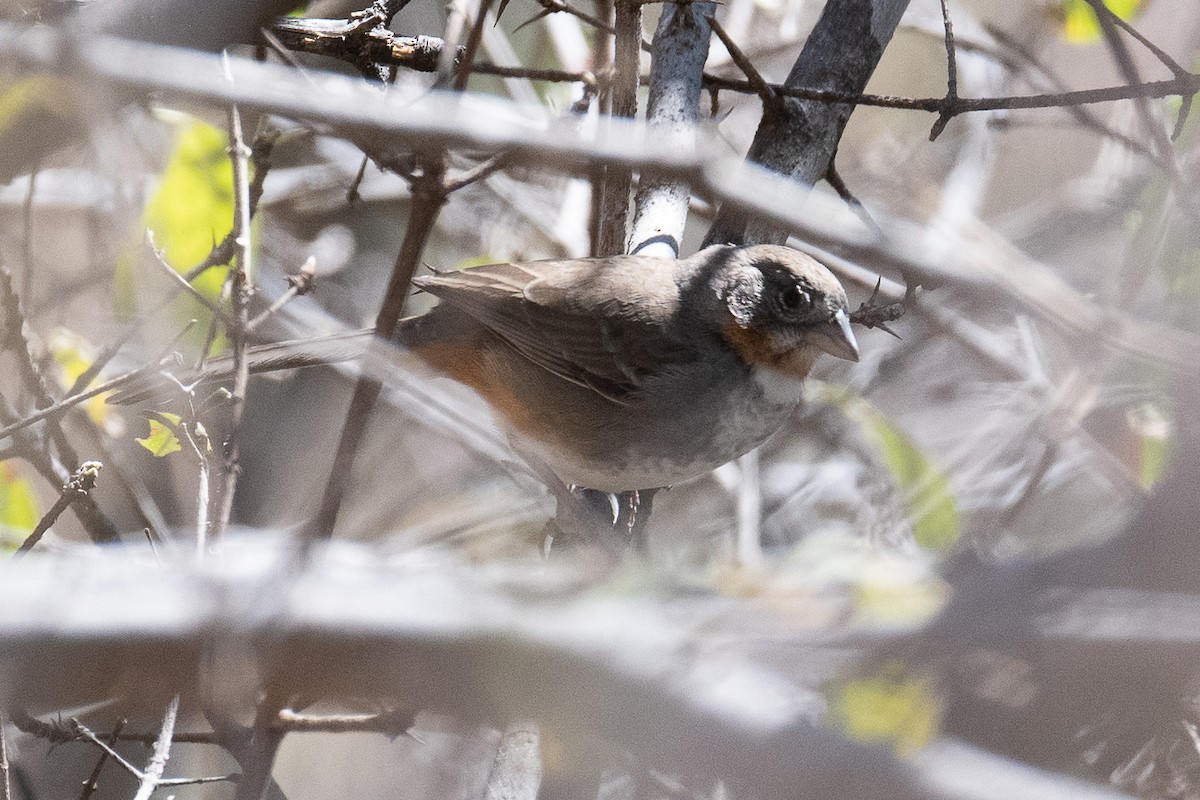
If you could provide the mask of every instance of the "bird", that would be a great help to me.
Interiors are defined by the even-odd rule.
[[[821,353],[852,361],[860,358],[842,285],[828,269],[807,254],[779,245],[716,245],[680,260],[634,255],[492,264],[414,278],[414,285],[441,301],[428,312],[401,321],[394,338],[433,370],[473,389],[492,407],[520,455],[545,467],[565,484],[616,494],[661,488],[695,478],[754,449],[778,430],[800,403],[804,379]],[[323,350],[316,341],[275,344],[249,354],[252,372],[298,366],[292,350],[308,348],[315,363],[342,358],[344,335]],[[139,400],[135,391],[117,401]]]

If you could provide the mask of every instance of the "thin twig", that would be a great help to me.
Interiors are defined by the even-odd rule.
[[[958,98],[956,51],[953,32],[953,27],[948,6],[948,0],[941,0],[941,8],[943,20],[947,63],[947,90],[946,99],[948,105],[956,102]],[[929,141],[935,141],[953,117],[943,111],[938,117],[931,129],[929,136]]]
[[[625,0],[615,0],[615,16],[616,28],[610,103],[611,117],[635,118],[637,112],[637,92],[639,84],[642,31],[642,12],[640,6]],[[599,228],[597,240],[593,242],[595,256],[607,256],[625,253],[628,243],[628,217],[633,171],[627,167],[609,164],[605,167],[599,180]]]
[[[239,458],[242,422],[249,375],[249,365],[246,357],[248,324],[248,300],[252,290],[250,170],[249,161],[251,153],[244,140],[240,111],[236,105],[231,105],[228,114],[231,159],[233,163],[235,198],[233,228],[235,256],[230,277],[230,293],[232,313],[232,324],[229,329],[233,362],[233,383],[229,405],[229,431],[225,442],[223,483],[212,525],[212,537],[216,542],[222,539],[229,526],[240,468]]]
[[[99,778],[110,757],[107,750],[102,750],[97,762],[88,778],[84,783],[78,800],[89,800],[98,787]],[[117,722],[108,738],[110,747],[116,744],[126,721],[122,719]]]
[[[0,712],[0,800],[12,800],[13,796],[11,787],[10,772],[10,765],[5,735],[6,718],[4,714]]]
[[[483,179],[505,168],[512,160],[511,153],[502,152],[452,177],[447,177],[444,184],[446,193],[451,193]]]
[[[780,110],[780,96],[774,87],[767,83],[746,55],[724,29],[713,15],[706,17],[715,33],[725,47],[734,63],[744,74],[751,90],[758,95],[764,106],[764,111],[774,113]]]
[[[51,508],[42,518],[37,525],[12,556],[13,560],[20,559],[35,546],[67,507],[86,496],[94,486],[99,471],[103,465],[97,461],[85,461],[72,475],[70,479],[63,487],[59,496]]]
[[[261,126],[252,144],[250,158],[252,173],[249,188],[248,206],[251,219],[256,212],[259,202],[262,196],[264,183],[272,164],[271,159],[274,147],[282,132],[271,126]],[[182,273],[185,280],[189,283],[209,269],[221,265],[230,263],[236,255],[237,246],[236,242],[237,230],[233,229],[217,246],[212,249],[207,257],[197,265]]]
[[[188,279],[177,271],[165,258],[165,252],[158,249],[152,231],[147,229],[145,233],[145,241],[154,256],[155,263],[159,266],[161,272],[176,283],[177,287],[206,307],[225,326],[227,330],[233,328],[233,321],[229,314],[216,303],[196,289]]]
[[[474,61],[483,36],[485,22],[493,0],[480,0],[474,22],[461,56],[458,60],[452,88],[456,91],[465,91],[471,72],[471,66]]]
[[[32,298],[34,263],[33,237],[34,215],[34,202],[37,180],[40,170],[40,164],[35,164],[28,177],[28,186],[22,206],[22,278],[20,294],[27,306],[31,304]]]
[[[1110,20],[1117,26],[1133,37],[1159,59],[1164,65],[1168,67],[1176,78],[1188,78],[1190,73],[1172,57],[1143,35],[1127,21],[1114,13]],[[1186,94],[1181,97],[1181,103],[1174,128],[1171,137],[1172,141],[1177,140],[1189,115],[1195,95]]]
[[[164,770],[170,753],[180,700],[179,696],[175,695],[170,702],[164,715],[151,757],[143,774],[134,800],[149,800],[150,796],[161,783]]]
[[[400,250],[395,260],[384,299],[376,319],[375,332],[378,338],[385,341],[391,339],[401,315],[411,282],[437,217],[446,201],[447,195],[444,187],[445,157],[442,151],[419,158],[422,170],[413,180],[408,222]],[[383,388],[377,378],[364,373],[358,379],[344,423],[329,477],[324,490],[318,512],[306,527],[301,542],[301,558],[314,542],[330,537],[350,480],[354,458],[366,426],[367,420]]]
[[[266,309],[247,324],[247,331],[253,331],[268,318],[276,313],[295,297],[307,295],[316,288],[315,272],[316,268],[316,260],[311,255],[305,262],[297,274],[286,279],[290,287]]]
[[[876,236],[883,239],[886,235],[865,207],[852,192],[842,178],[836,167],[836,161],[831,161],[825,176],[826,181],[850,208]]]
[[[274,759],[285,732],[271,726],[271,722],[276,719],[284,706],[284,700],[269,693],[258,705],[255,722],[251,729],[249,742],[233,753],[243,768],[243,776],[238,784],[235,800],[259,800],[270,782]]]

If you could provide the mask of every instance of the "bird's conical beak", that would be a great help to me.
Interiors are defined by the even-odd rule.
[[[844,310],[838,310],[831,321],[811,331],[807,337],[811,343],[825,352],[836,357],[856,362],[859,360],[859,349],[848,316]]]

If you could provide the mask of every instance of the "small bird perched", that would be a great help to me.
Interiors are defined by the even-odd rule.
[[[637,256],[492,265],[416,279],[417,285],[442,301],[430,313],[404,322],[398,339],[427,363],[477,391],[499,414],[515,436],[520,450],[547,465],[563,482],[610,492],[658,488],[696,477],[755,448],[777,430],[801,400],[801,384],[821,351],[856,362],[859,352],[850,326],[844,290],[830,271],[809,256],[782,246],[716,246],[679,261]]]
[[[849,320],[845,292],[833,274],[813,258],[786,247],[767,245],[739,247],[721,245],[678,261],[635,255],[490,265],[416,278],[414,284],[441,300],[429,313],[402,321],[395,338],[428,365],[477,391],[500,416],[521,455],[538,460],[566,484],[617,493],[658,488],[696,477],[755,448],[777,430],[800,402],[802,382],[820,352],[857,362],[859,353]],[[292,344],[317,356],[307,363],[323,361],[312,341],[269,346],[250,356],[254,372],[299,365],[285,354]]]

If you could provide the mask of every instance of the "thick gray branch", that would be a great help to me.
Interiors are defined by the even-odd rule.
[[[821,89],[860,93],[865,87],[908,4],[908,0],[829,0],[784,85],[791,88]],[[747,157],[751,161],[791,177],[808,188],[826,174],[854,106],[782,98],[778,104],[766,108]],[[706,238],[706,243],[784,243],[787,234],[769,221],[757,220],[742,209],[723,209]]]
[[[704,66],[708,53],[711,29],[707,18],[715,13],[716,2],[700,2],[692,4],[666,3],[654,38],[646,123],[656,139],[668,146],[680,146],[690,150],[694,144]],[[635,199],[635,214],[629,252],[673,258],[678,256],[688,210],[690,187],[685,183],[650,171],[644,173]]]

